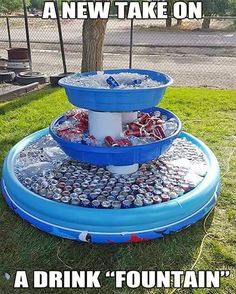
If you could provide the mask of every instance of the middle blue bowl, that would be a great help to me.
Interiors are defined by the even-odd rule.
[[[51,135],[55,141],[59,144],[62,150],[69,156],[74,159],[78,160],[92,164],[99,165],[112,165],[121,166],[130,165],[136,163],[144,163],[159,157],[161,155],[168,150],[174,139],[178,137],[182,127],[180,119],[173,113],[167,110],[160,108],[156,107],[144,111],[147,112],[151,112],[159,110],[162,114],[167,116],[167,119],[174,118],[178,121],[178,127],[176,131],[170,136],[161,140],[151,143],[141,145],[126,147],[100,147],[85,145],[81,143],[71,142],[62,138],[58,136],[55,130],[54,126],[65,120],[63,115],[58,118],[54,121],[52,123],[49,130]]]
[[[135,69],[116,69],[112,70],[105,70],[104,73],[106,74],[131,73],[135,73],[149,76],[153,80],[160,82],[160,86],[153,88],[127,89],[109,89],[95,88],[81,87],[75,84],[69,82],[68,77],[64,78],[59,81],[60,86],[64,87],[69,100],[72,104],[78,107],[96,111],[123,112],[141,110],[153,107],[159,103],[163,97],[167,87],[172,84],[173,81],[171,77],[163,73],[149,70]],[[82,76],[92,76],[97,74],[97,72],[85,72],[87,73],[76,74],[71,76],[71,80],[74,81]]]

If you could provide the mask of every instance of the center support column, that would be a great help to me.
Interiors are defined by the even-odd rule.
[[[88,114],[89,122],[89,134],[94,136],[98,140],[103,141],[106,136],[110,136],[114,139],[120,139],[122,132],[122,124],[127,123],[134,120],[137,116],[137,112],[122,113],[120,112],[98,112],[89,110]],[[107,168],[110,172],[120,174],[128,174],[136,172],[140,166],[137,164],[131,164],[133,165],[121,166],[108,165]],[[116,148],[115,146],[111,148]]]

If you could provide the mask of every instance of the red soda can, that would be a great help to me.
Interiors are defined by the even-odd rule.
[[[156,128],[159,132],[162,138],[165,138],[165,134],[162,127],[160,126],[156,126]]]
[[[126,130],[125,133],[126,136],[130,136],[141,137],[145,136],[145,132],[141,129],[137,130]]]
[[[117,145],[114,139],[110,136],[106,136],[104,139],[105,144],[109,146],[117,146]]]
[[[150,117],[151,116],[147,113],[143,113],[139,118],[139,122],[142,124],[145,124],[146,122]]]
[[[118,146],[122,147],[127,146],[131,146],[132,144],[129,139],[118,139],[120,140],[116,140],[115,142]]]
[[[129,129],[134,130],[138,130],[142,127],[139,123],[133,122],[132,122],[128,124]]]
[[[145,124],[147,125],[144,125],[145,130],[148,132],[149,132],[153,129],[155,124],[153,120],[152,119],[148,119],[147,123]]]

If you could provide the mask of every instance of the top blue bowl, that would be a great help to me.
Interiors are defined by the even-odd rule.
[[[134,69],[116,69],[112,70],[106,70],[103,72],[110,75],[123,72],[143,74],[148,76],[152,79],[161,83],[161,85],[155,88],[137,89],[103,89],[97,88],[79,87],[73,84],[69,85],[66,78],[62,78],[58,84],[64,87],[69,100],[72,104],[78,107],[96,111],[122,112],[142,110],[156,106],[161,100],[168,86],[172,84],[173,81],[171,77],[163,73],[148,70]],[[74,75],[78,77],[83,76],[95,75],[98,72],[87,72],[85,73],[78,73]]]

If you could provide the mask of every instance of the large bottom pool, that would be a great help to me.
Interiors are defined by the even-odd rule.
[[[187,227],[204,217],[215,206],[220,188],[220,173],[217,159],[209,148],[198,139],[186,133],[181,133],[179,143],[183,137],[190,144],[194,145],[199,152],[201,160],[207,165],[207,170],[200,176],[196,176],[198,183],[189,182],[191,188],[185,189],[186,185],[179,185],[181,173],[174,178],[176,170],[180,161],[180,154],[184,155],[180,149],[177,156],[168,154],[157,160],[140,167],[140,171],[124,178],[115,175],[110,177],[110,191],[108,185],[104,188],[98,178],[104,168],[91,167],[88,175],[78,182],[77,192],[81,187],[85,189],[80,193],[78,202],[72,202],[70,195],[75,193],[69,193],[64,192],[64,198],[59,195],[57,199],[53,193],[42,191],[37,192],[26,185],[22,178],[26,177],[27,169],[22,169],[19,174],[19,160],[23,155],[25,149],[41,138],[48,135],[48,129],[44,129],[33,134],[22,140],[12,148],[4,162],[2,181],[2,191],[7,203],[14,212],[37,228],[54,235],[75,240],[96,243],[107,243],[136,242],[158,238]],[[100,186],[101,193],[99,201],[107,203],[99,205],[98,198],[94,202],[85,194],[86,184],[91,176],[91,170],[98,172],[93,178]],[[137,191],[136,182],[141,179],[144,174],[143,189]],[[53,153],[45,146],[53,164],[51,168],[55,168],[54,164],[59,164],[57,160],[53,160]],[[176,191],[169,193],[168,188],[172,184],[177,186]],[[147,179],[146,174],[149,178],[149,192],[145,191]],[[188,153],[190,161],[196,157],[192,151]],[[183,159],[181,164],[183,168],[181,172],[186,171]],[[103,183],[109,176],[107,172],[103,178]],[[175,162],[176,166],[170,165],[169,159]],[[72,168],[72,179],[76,178]],[[161,180],[166,182],[164,189]],[[119,187],[124,190],[119,194]],[[170,170],[166,172],[165,164]],[[163,188],[162,194],[157,192]],[[47,177],[51,173],[47,171]],[[96,193],[92,193],[95,199]],[[182,189],[183,193],[178,193]],[[175,145],[180,144],[176,141]],[[60,170],[60,166],[56,168]]]

